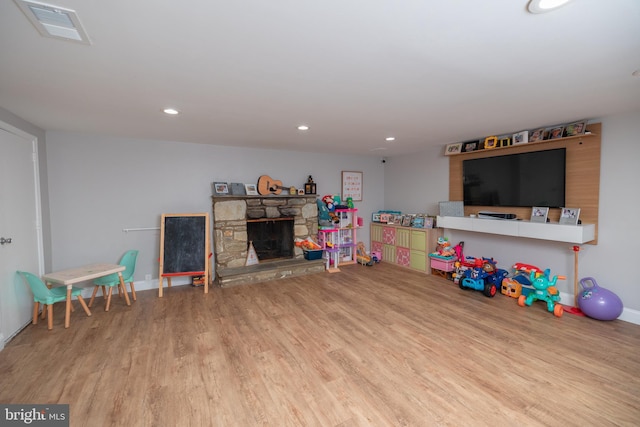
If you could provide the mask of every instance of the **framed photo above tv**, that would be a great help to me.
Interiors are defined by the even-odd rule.
[[[557,126],[548,129],[547,138],[548,140],[559,139],[557,138],[562,138],[564,130],[564,126]]]
[[[529,143],[528,142],[528,131],[523,131],[513,134],[513,145]]]
[[[451,143],[453,144],[448,144],[445,148],[445,155],[451,155],[460,154],[462,149],[462,143]]]
[[[541,141],[544,139],[545,129],[543,128],[539,128],[531,131],[529,142],[536,142]]]
[[[530,221],[533,222],[539,222],[546,223],[549,209],[548,207],[541,207],[534,206],[532,209]]]
[[[479,149],[479,141],[470,141],[462,144],[462,152],[471,152],[475,151]]]
[[[587,121],[583,119],[583,121],[576,122],[568,124],[565,129],[565,136],[570,137],[568,136],[572,136],[581,135],[585,133]]]
[[[484,149],[492,149],[497,147],[498,145],[498,137],[496,136],[490,136],[485,138],[484,145]]]

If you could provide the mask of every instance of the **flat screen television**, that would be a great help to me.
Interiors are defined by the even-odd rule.
[[[484,158],[463,160],[463,192],[464,206],[528,207],[536,206],[551,207],[565,207],[565,192],[566,148],[556,149],[506,155],[500,155]]]

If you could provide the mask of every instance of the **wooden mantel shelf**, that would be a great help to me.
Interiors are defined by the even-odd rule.
[[[577,244],[582,244],[594,241],[596,229],[595,224],[570,225],[554,223],[539,223],[521,220],[509,220],[463,217],[437,216],[437,226],[441,228],[493,234],[561,242],[565,242]]]

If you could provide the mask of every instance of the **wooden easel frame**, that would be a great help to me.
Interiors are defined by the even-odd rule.
[[[171,278],[178,276],[204,276],[204,294],[208,293],[211,274],[211,260],[212,254],[210,246],[210,222],[208,213],[185,213],[181,214],[161,214],[160,239],[159,274],[158,285],[159,291],[158,297],[163,298],[163,286],[164,278],[167,278],[168,283],[168,287],[172,287]],[[196,271],[169,273],[164,273],[165,235],[165,223],[167,217],[204,217],[205,221],[204,264],[205,268],[204,271]]]

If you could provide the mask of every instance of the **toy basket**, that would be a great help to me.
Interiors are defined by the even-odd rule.
[[[322,256],[323,250],[321,249],[319,250],[303,250],[303,254],[305,259],[310,260],[317,260],[322,258]]]
[[[430,265],[432,269],[434,269],[446,272],[450,272],[454,270],[455,266],[456,257],[436,257],[430,255]]]

